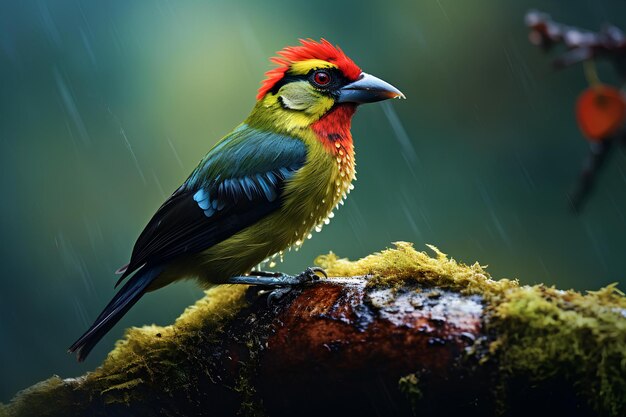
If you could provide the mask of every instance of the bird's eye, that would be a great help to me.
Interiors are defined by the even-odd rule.
[[[319,70],[315,72],[313,76],[313,80],[317,85],[321,86],[325,86],[329,84],[331,80],[331,76],[330,75],[327,71]]]

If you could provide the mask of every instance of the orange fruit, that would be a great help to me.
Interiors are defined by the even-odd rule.
[[[601,141],[616,132],[624,123],[626,119],[626,100],[623,95],[618,89],[605,85],[599,85],[588,88],[578,97],[576,105],[576,116],[579,127],[583,134],[591,141]]]

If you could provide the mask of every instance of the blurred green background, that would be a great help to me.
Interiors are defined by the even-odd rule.
[[[615,151],[583,213],[575,217],[568,209],[566,195],[589,148],[575,126],[573,107],[577,94],[586,86],[581,66],[555,73],[547,56],[529,44],[522,17],[529,7],[540,7],[558,20],[596,30],[607,19],[626,29],[626,3],[622,0],[551,1],[453,0],[342,2],[319,0],[299,3],[279,0],[247,2],[181,1],[5,1],[0,2],[0,223],[2,276],[0,283],[0,401],[7,401],[16,391],[51,375],[76,376],[98,364],[126,326],[154,323],[167,324],[203,293],[192,283],[177,284],[144,297],[94,350],[86,364],[77,364],[65,349],[91,322],[113,294],[114,270],[126,262],[135,239],[158,205],[183,181],[211,145],[247,116],[271,54],[301,37],[326,38],[339,45],[365,70],[398,86],[409,99],[360,108],[353,125],[358,163],[357,187],[330,225],[296,253],[290,253],[279,269],[294,273],[311,264],[316,255],[330,251],[357,259],[400,239],[415,242],[417,249],[430,242],[462,262],[487,264],[494,277],[516,277],[525,283],[543,282],[563,288],[594,289],[614,281],[626,282],[626,157]],[[598,66],[602,80],[616,83],[616,76],[608,65]]]

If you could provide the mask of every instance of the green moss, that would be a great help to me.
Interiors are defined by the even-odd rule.
[[[599,413],[613,416],[626,415],[626,297],[613,285],[584,295],[574,291],[562,291],[540,285],[532,286],[521,286],[514,280],[493,280],[479,264],[468,266],[450,259],[435,247],[429,246],[436,254],[434,258],[415,250],[410,243],[398,242],[394,247],[353,262],[331,254],[318,257],[316,262],[330,274],[339,276],[372,275],[369,285],[399,287],[406,283],[417,283],[424,286],[452,289],[467,294],[479,294],[484,298],[486,307],[484,323],[487,331],[494,336],[482,360],[483,365],[490,362],[497,364],[501,378],[499,392],[506,392],[506,384],[514,376],[523,376],[531,381],[540,382],[557,376],[570,382],[580,397],[585,399]],[[410,387],[411,379],[404,379],[402,387]]]
[[[0,417],[27,416],[33,416],[43,417],[55,415],[53,410],[60,407],[66,409],[71,402],[69,390],[63,389],[64,384],[63,380],[56,375],[46,380],[38,383],[20,392],[10,404],[4,405],[0,405]]]
[[[498,366],[495,392],[506,394],[509,381],[519,376],[532,382],[548,381],[556,377],[566,380],[573,386],[579,397],[587,401],[599,414],[614,416],[626,415],[626,298],[614,285],[585,294],[573,291],[561,291],[543,286],[521,286],[514,280],[493,280],[480,264],[466,265],[454,261],[431,245],[436,257],[417,251],[409,243],[399,242],[395,247],[352,262],[332,254],[321,256],[315,261],[334,276],[371,275],[368,285],[395,287],[410,283],[480,295],[485,303],[484,328],[492,337],[486,347],[480,351],[481,364]],[[123,409],[129,404],[142,405],[146,414],[150,414],[150,407],[162,407],[172,397],[172,407],[195,403],[204,395],[200,378],[209,379],[214,371],[209,352],[227,336],[228,323],[246,304],[244,286],[220,286],[207,291],[208,295],[189,308],[170,327],[148,326],[130,329],[99,368],[78,379],[51,378],[22,392],[7,406],[0,405],[0,417],[67,415],[67,409],[78,415],[96,415],[93,408],[105,404],[98,410]],[[263,342],[251,333],[243,341],[250,354],[230,388],[241,402],[240,414],[257,415],[262,407],[257,398],[252,381],[257,361],[254,353]],[[399,388],[413,404],[421,398],[418,375],[411,374],[399,379]],[[89,413],[76,407],[90,407]],[[159,396],[158,406],[154,401],[155,394]]]
[[[614,285],[583,295],[574,291],[562,291],[540,285],[529,287],[523,287],[506,293],[500,302],[492,305],[490,309],[492,316],[489,327],[499,338],[490,345],[491,354],[499,359],[499,366],[504,376],[528,375],[531,380],[542,381],[557,375],[571,382],[579,395],[587,399],[592,407],[603,414],[614,416],[626,415],[626,298]]]
[[[215,345],[223,335],[223,330],[227,324],[245,305],[245,286],[219,286],[206,291],[206,296],[191,306],[170,326],[147,326],[127,330],[125,338],[119,341],[100,367],[80,378],[63,380],[55,376],[19,393],[10,404],[0,407],[0,417],[25,416],[48,416],[67,415],[67,409],[78,415],[101,415],[103,409],[97,403],[110,407],[125,407],[132,404],[143,408],[143,414],[151,414],[145,411],[153,406],[155,394],[167,396],[181,395],[185,392],[188,397],[199,397],[196,376],[199,372],[190,368],[206,363],[209,359],[204,356],[205,351],[211,344]],[[80,395],[88,397],[80,402],[72,391],[80,385]],[[83,407],[91,407],[91,411],[78,409],[79,404]]]
[[[400,286],[407,282],[412,282],[433,287],[455,290],[467,294],[480,294],[484,295],[499,294],[508,289],[518,287],[517,281],[503,279],[498,281],[492,280],[482,266],[477,263],[470,266],[459,263],[449,258],[435,247],[429,244],[429,248],[434,251],[436,257],[432,258],[427,253],[415,251],[411,243],[403,242],[395,242],[395,249],[389,249],[368,256],[356,261],[341,259],[332,253],[318,257],[315,262],[326,270],[332,276],[343,276],[371,275],[369,286]]]
[[[199,356],[202,347],[217,342],[221,334],[222,327],[245,305],[244,286],[219,286],[206,291],[206,296],[185,310],[173,325],[163,327],[154,325],[128,329],[125,338],[118,341],[101,366],[87,376],[85,383],[92,385],[91,390],[99,394],[107,404],[119,403],[128,404],[147,398],[151,395],[150,388],[157,384],[164,392],[174,392],[179,390],[181,385],[194,383],[186,379],[190,372],[185,372],[186,366],[193,366],[193,358]]]
[[[115,348],[111,351],[101,367],[94,372],[93,376],[117,374],[116,370],[125,371],[134,366],[141,366],[146,356],[153,356],[156,352],[160,357],[165,350],[180,346],[181,339],[192,337],[211,337],[241,309],[245,304],[245,286],[218,286],[206,291],[206,296],[199,300],[193,305],[187,308],[172,325],[162,327],[154,325],[138,328],[134,327],[127,330],[125,338],[117,342]],[[129,357],[135,359],[129,361]]]
[[[416,373],[412,373],[400,378],[398,382],[398,388],[400,392],[404,394],[409,402],[414,413],[417,413],[417,408],[419,401],[423,398],[423,394],[419,386],[419,379]]]
[[[265,415],[262,402],[258,398],[256,394],[257,393],[256,388],[251,382],[253,366],[245,366],[238,378],[234,389],[240,394],[241,398],[239,409],[237,411],[237,415],[248,417],[261,417]]]

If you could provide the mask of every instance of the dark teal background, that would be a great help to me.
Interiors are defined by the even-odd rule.
[[[251,1],[246,3],[199,1],[5,1],[0,2],[0,268],[0,401],[7,401],[16,391],[53,374],[76,376],[96,366],[128,325],[168,324],[202,293],[193,283],[181,283],[146,296],[96,348],[85,364],[77,364],[65,349],[82,333],[113,294],[114,270],[126,262],[135,238],[158,205],[183,181],[211,145],[247,116],[271,54],[301,37],[325,37],[341,46],[365,70],[394,84],[406,94],[408,100],[365,106],[357,112],[353,126],[358,162],[356,188],[330,224],[298,253],[289,253],[280,269],[295,273],[311,263],[316,255],[330,250],[352,258],[361,257],[399,240],[413,241],[420,250],[429,242],[462,262],[487,264],[494,277],[516,277],[525,283],[543,282],[563,288],[594,289],[615,281],[626,282],[626,158],[617,150],[599,179],[597,190],[580,216],[569,213],[565,195],[577,175],[588,146],[577,130],[573,114],[574,99],[586,85],[581,66],[555,73],[548,57],[528,43],[522,16],[529,7],[541,7],[560,21],[595,29],[608,20],[626,29],[626,3],[621,0],[556,1],[446,0],[357,2],[315,1]],[[604,63],[598,67],[603,80],[616,83],[616,74]]]

